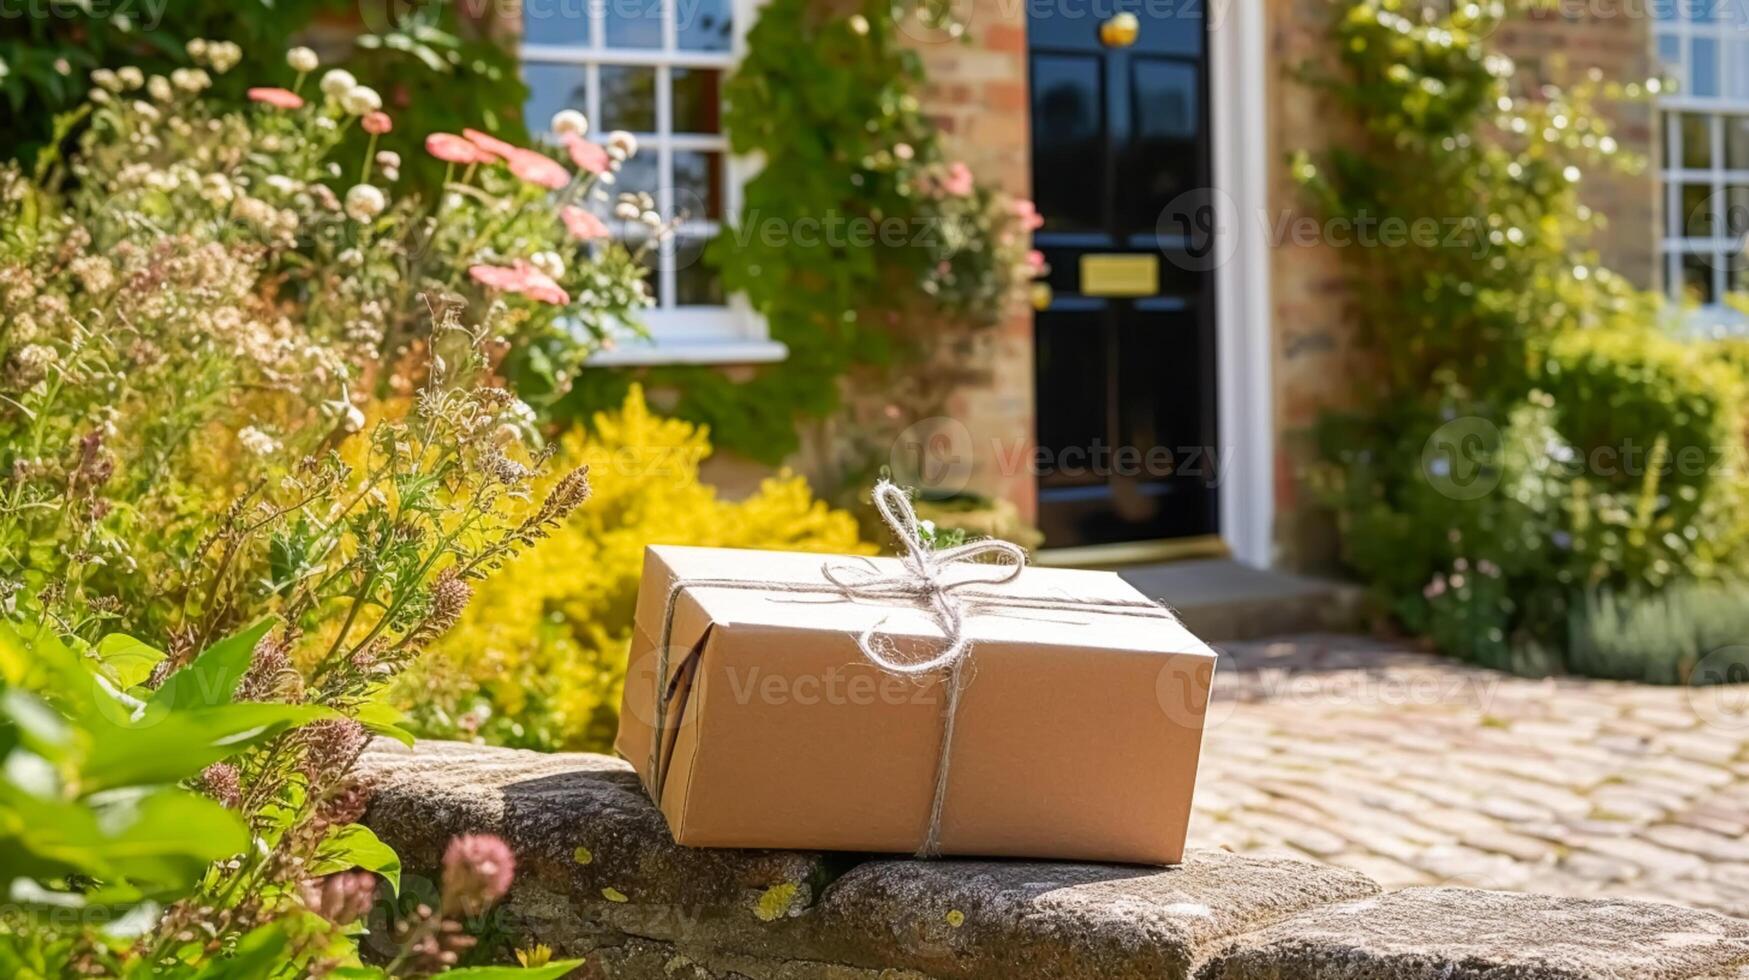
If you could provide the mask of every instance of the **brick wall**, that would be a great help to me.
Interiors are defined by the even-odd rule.
[[[1026,20],[1026,5],[1008,0],[971,0],[954,5],[967,22],[969,38],[963,43],[918,31],[913,34],[929,80],[923,105],[942,130],[948,152],[966,162],[981,180],[992,181],[1016,196],[1031,196]],[[971,487],[980,493],[1010,499],[1030,521],[1036,510],[1035,484],[1030,470],[1014,462],[1030,458],[1034,431],[1033,335],[1030,311],[1018,310],[971,347],[948,355],[962,357],[968,380],[957,388],[949,402],[948,413],[965,424],[972,437],[973,457]]]
[[[1331,129],[1332,114],[1317,93],[1290,75],[1297,65],[1331,63],[1327,33],[1332,9],[1327,0],[1267,0],[1267,62],[1275,68],[1269,80],[1270,211],[1260,219],[1271,236],[1271,261],[1275,459],[1276,544],[1282,565],[1311,569],[1329,563],[1335,552],[1335,537],[1326,519],[1309,504],[1300,476],[1311,455],[1307,430],[1324,409],[1355,405],[1370,372],[1366,352],[1357,335],[1357,317],[1346,280],[1343,250],[1326,243],[1302,244],[1292,235],[1275,242],[1274,231],[1314,217],[1292,178],[1285,156],[1300,148],[1316,151],[1342,137]]]
[[[1496,38],[1502,51],[1515,59],[1526,82],[1569,84],[1591,73],[1602,79],[1626,84],[1650,78],[1654,68],[1649,7],[1631,4],[1580,4],[1567,0],[1551,9],[1534,12],[1501,26]],[[1609,224],[1594,242],[1603,264],[1623,274],[1644,289],[1658,284],[1656,243],[1662,209],[1656,176],[1660,138],[1655,112],[1646,101],[1620,101],[1605,107],[1622,151],[1640,158],[1647,164],[1636,176],[1596,171],[1587,176],[1582,197]]]

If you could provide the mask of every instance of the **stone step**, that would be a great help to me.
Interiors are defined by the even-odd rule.
[[[1669,905],[1623,900],[1597,901],[1450,888],[1416,889],[1381,896],[1379,886],[1357,872],[1294,860],[1194,849],[1174,868],[1031,861],[918,860],[811,852],[714,850],[678,847],[626,763],[594,754],[549,754],[426,740],[413,749],[378,739],[359,762],[375,792],[364,821],[402,857],[407,892],[434,895],[446,846],[457,834],[490,833],[502,837],[515,853],[515,882],[492,918],[495,932],[517,945],[547,944],[559,955],[586,957],[583,976],[632,980],[1056,980],[1081,977],[1145,980],[1675,980],[1704,976],[1724,980],[1749,956],[1749,921]]]
[[[1176,610],[1187,627],[1207,642],[1245,641],[1270,636],[1305,632],[1354,630],[1363,626],[1366,618],[1366,591],[1354,584],[1273,570],[1257,569],[1227,558],[1186,560],[1115,568],[1134,588]]]

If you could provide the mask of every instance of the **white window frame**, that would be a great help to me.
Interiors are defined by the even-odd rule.
[[[747,33],[764,0],[732,0],[733,36],[728,52],[686,50],[678,47],[678,6],[685,0],[660,0],[662,48],[610,48],[606,46],[606,3],[617,0],[586,0],[583,6],[589,21],[588,45],[520,43],[519,56],[522,63],[573,64],[584,67],[588,95],[584,113],[593,123],[601,118],[600,66],[654,67],[656,74],[656,134],[640,134],[640,152],[660,153],[658,171],[657,204],[660,214],[674,214],[673,154],[678,151],[709,151],[721,153],[724,161],[723,221],[687,220],[680,232],[732,234],[741,208],[743,184],[759,171],[758,160],[729,154],[727,134],[673,134],[671,72],[676,67],[731,71],[745,55]],[[779,361],[788,355],[786,346],[770,338],[766,319],[751,308],[744,295],[734,292],[724,306],[686,306],[648,309],[638,316],[650,333],[647,340],[629,332],[614,348],[592,355],[590,366],[691,363],[757,363]],[[674,238],[663,241],[655,274],[658,296],[673,295],[675,285]],[[530,128],[538,131],[546,122],[529,119]]]
[[[1744,238],[1731,235],[1732,216],[1728,187],[1749,188],[1749,167],[1727,168],[1725,121],[1736,117],[1749,121],[1749,92],[1731,96],[1732,73],[1749,72],[1749,52],[1745,51],[1745,59],[1733,59],[1734,42],[1749,42],[1748,21],[1720,16],[1731,11],[1728,3],[1711,0],[1664,0],[1676,13],[1675,18],[1655,20],[1652,27],[1654,61],[1663,68],[1662,41],[1667,38],[1675,41],[1677,63],[1669,67],[1678,75],[1675,91],[1661,95],[1655,102],[1663,128],[1658,174],[1663,201],[1663,225],[1658,231],[1658,251],[1665,295],[1680,301],[1685,287],[1684,258],[1692,254],[1710,258],[1712,302],[1689,319],[1720,325],[1740,322],[1742,317],[1720,302],[1728,289],[1730,256],[1743,252]],[[1683,159],[1683,135],[1678,116],[1698,115],[1707,121],[1708,168],[1687,168]],[[1705,96],[1692,94],[1693,50],[1697,37],[1715,42],[1716,95]],[[1705,185],[1708,189],[1713,235],[1691,237],[1686,226],[1689,216],[1682,197],[1684,185]],[[1688,17],[1695,5],[1709,2],[1715,11],[1712,21],[1695,21]],[[1739,290],[1749,289],[1749,265],[1739,266]]]

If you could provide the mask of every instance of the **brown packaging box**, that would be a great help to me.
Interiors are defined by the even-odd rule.
[[[821,585],[823,561],[872,562],[881,574],[902,574],[896,559],[847,559],[815,554],[659,546],[647,548],[616,750],[636,767],[681,845],[912,852],[926,834],[942,744],[946,685],[941,674],[915,679],[885,673],[863,657],[855,637],[872,626],[883,641],[922,660],[943,646],[941,630],[921,609],[832,595],[783,593],[759,586],[773,581]],[[1164,864],[1181,861],[1215,654],[1173,618],[1125,615],[1092,604],[1071,611],[980,607],[965,617],[971,639],[950,750],[940,837],[942,853]],[[1143,597],[1113,573],[1028,567],[1015,581],[998,587],[1005,595],[1132,603]],[[675,602],[666,678],[656,677],[665,608],[672,583],[704,579],[745,581],[746,587],[689,585]],[[658,686],[667,691],[661,787],[651,785]]]

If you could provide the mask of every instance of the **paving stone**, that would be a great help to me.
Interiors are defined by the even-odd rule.
[[[1256,700],[1235,707],[1225,724],[1205,740],[1205,774],[1220,773],[1216,806],[1235,801],[1264,819],[1246,826],[1246,847],[1322,856],[1325,861],[1352,867],[1375,864],[1394,882],[1410,872],[1443,879],[1456,875],[1523,882],[1512,886],[1589,896],[1605,889],[1724,909],[1749,906],[1749,875],[1737,870],[1698,881],[1706,866],[1749,868],[1734,846],[1718,844],[1749,833],[1749,733],[1696,727],[1686,690],[1566,678],[1538,681],[1511,678],[1433,657],[1391,650],[1372,640],[1320,636],[1315,642],[1291,638],[1269,642],[1269,660],[1281,669]],[[1322,673],[1307,687],[1294,679],[1314,644]],[[1192,821],[1192,840],[1231,840],[1232,830]],[[1386,695],[1426,691],[1430,703],[1410,704]],[[1303,837],[1309,827],[1339,838]],[[1366,671],[1372,675],[1342,679],[1333,673]],[[1331,745],[1364,748],[1359,758]],[[1241,665],[1253,654],[1234,652]]]
[[[1631,881],[1641,876],[1641,869],[1637,864],[1604,854],[1581,850],[1571,852],[1562,859],[1561,864],[1566,871],[1588,881],[1601,882],[1620,882]]]
[[[1693,874],[1704,867],[1704,861],[1689,854],[1634,837],[1578,837],[1572,842],[1572,846],[1586,849],[1621,859],[1637,865],[1643,872],[1659,877],[1682,877]]]
[[[1556,853],[1555,845],[1547,841],[1501,829],[1490,833],[1481,833],[1466,835],[1462,838],[1463,843],[1479,850],[1505,855],[1521,862],[1536,863],[1551,859]]]
[[[1664,846],[1715,861],[1749,861],[1749,840],[1722,836],[1707,831],[1676,825],[1657,825],[1646,829],[1643,835],[1645,839]]]

